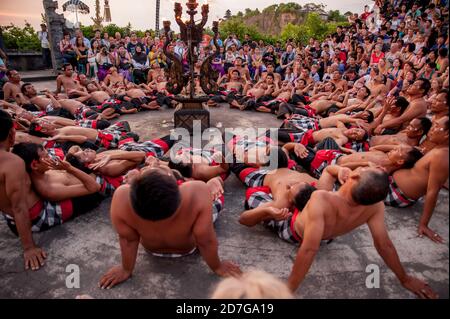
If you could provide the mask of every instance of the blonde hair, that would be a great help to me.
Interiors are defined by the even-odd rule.
[[[251,270],[251,271],[244,273],[241,277],[237,278],[232,277],[222,280],[217,286],[210,299],[293,299],[294,297],[292,293],[287,286],[287,285],[272,275],[263,271],[255,270]]]

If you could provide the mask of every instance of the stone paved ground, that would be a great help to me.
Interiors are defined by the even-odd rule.
[[[108,212],[110,201],[105,201],[98,209],[64,225],[35,236],[36,243],[47,251],[49,256],[44,267],[36,272],[24,271],[19,240],[11,233],[4,222],[0,222],[0,298],[72,298],[80,294],[89,294],[96,298],[207,298],[219,280],[207,267],[198,253],[182,259],[162,259],[149,256],[140,247],[134,276],[127,282],[109,291],[97,289],[98,280],[109,267],[120,262],[118,240],[112,228]],[[322,246],[311,269],[297,294],[298,298],[415,298],[402,288],[392,273],[384,264],[374,248],[368,228],[364,226],[350,234],[337,239],[331,244]],[[250,229],[238,224],[238,216],[243,211],[244,188],[234,176],[230,176],[225,185],[225,208],[216,225],[219,243],[219,253],[222,258],[234,260],[241,265],[243,269],[256,268],[264,270],[284,279],[288,277],[295,257],[296,247],[282,241],[261,226]],[[449,192],[443,189],[430,226],[445,238],[445,244],[435,244],[429,240],[416,237],[416,228],[423,206],[423,202],[404,210],[387,208],[386,220],[391,237],[408,272],[425,280],[444,298],[449,298]],[[221,121],[224,127],[277,127],[281,124],[270,114],[243,113],[226,108],[212,109],[212,126]],[[133,129],[140,134],[142,140],[159,137],[168,133],[171,127],[164,127],[163,121],[171,121],[173,111],[166,110],[122,117],[130,122]],[[80,267],[81,279],[81,289],[66,289],[66,266],[74,263]],[[379,289],[367,289],[365,283],[367,274],[365,270],[368,264],[380,265],[381,280]],[[52,83],[38,83],[39,90],[46,87],[52,88]]]

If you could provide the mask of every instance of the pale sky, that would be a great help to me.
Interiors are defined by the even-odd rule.
[[[227,9],[231,10],[234,15],[239,11],[245,11],[245,8],[255,9],[257,7],[261,10],[273,4],[280,3],[296,2],[302,5],[311,2],[322,3],[326,5],[326,10],[339,10],[343,13],[348,11],[361,13],[366,2],[372,2],[369,0],[319,0],[315,1],[311,0],[233,0],[208,0],[210,7],[210,12],[208,26],[213,21],[223,17]],[[133,28],[142,30],[149,29],[154,29],[155,23],[155,6],[156,0],[110,0],[112,22],[120,26],[126,26],[127,22],[131,22]],[[23,26],[25,20],[31,23],[35,28],[39,29],[43,8],[42,1],[38,0],[0,0],[0,25],[7,25],[13,22],[14,24]],[[162,21],[167,18],[173,22],[173,4],[177,1],[173,0],[161,0],[161,11],[160,16]],[[86,25],[92,24],[90,17],[95,15],[95,0],[83,0],[91,9],[90,15],[79,15],[79,21]],[[66,12],[65,17],[75,23],[75,14]],[[62,4],[68,0],[58,0],[59,6],[59,13],[62,13]],[[186,0],[177,0],[183,4],[183,9]],[[201,5],[206,0],[197,0]],[[103,0],[101,0],[102,9],[101,14],[103,14]]]

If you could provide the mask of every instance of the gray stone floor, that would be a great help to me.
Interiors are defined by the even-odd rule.
[[[77,295],[88,294],[99,299],[116,298],[207,298],[219,280],[209,269],[198,254],[180,259],[162,259],[149,256],[140,247],[134,276],[125,283],[105,292],[97,287],[101,275],[112,266],[120,262],[120,254],[117,237],[112,228],[109,216],[109,199],[96,210],[52,230],[34,236],[37,243],[47,251],[48,255],[45,267],[36,272],[24,271],[20,242],[9,230],[4,222],[0,222],[0,298],[73,298]],[[331,244],[322,246],[310,271],[297,293],[298,298],[415,298],[412,294],[402,288],[391,271],[387,268],[375,250],[367,227],[363,226],[350,234],[337,239]],[[244,270],[252,268],[262,269],[284,279],[288,278],[296,253],[296,247],[282,241],[261,226],[250,229],[238,224],[238,216],[243,211],[244,188],[234,176],[230,176],[225,185],[225,208],[216,224],[220,258],[236,261]],[[423,206],[423,202],[404,210],[387,208],[386,220],[391,237],[408,272],[425,280],[438,292],[441,298],[449,298],[449,228],[448,191],[443,190],[430,226],[445,238],[445,244],[436,244],[427,239],[421,239],[416,236],[416,228]],[[222,107],[211,111],[213,126],[220,122],[226,127],[277,127],[281,124],[272,115],[241,112]],[[172,128],[162,123],[171,121],[173,111],[165,110],[158,112],[151,112],[122,117],[130,122],[133,129],[140,134],[142,140],[163,136]],[[370,264],[379,265],[381,274],[380,289],[368,289],[365,284],[367,275],[365,269]],[[66,267],[70,264],[79,265],[81,277],[79,289],[66,289]],[[49,87],[47,83],[40,83],[39,87]]]

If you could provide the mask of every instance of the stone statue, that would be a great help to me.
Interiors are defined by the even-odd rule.
[[[57,73],[57,70],[61,68],[63,61],[62,55],[60,51],[59,44],[63,37],[63,30],[68,30],[71,34],[75,34],[73,29],[69,30],[66,27],[66,20],[63,14],[55,13],[58,8],[58,2],[51,0],[43,0],[43,5],[45,12],[46,21],[49,38],[50,48],[53,67],[54,72]]]

